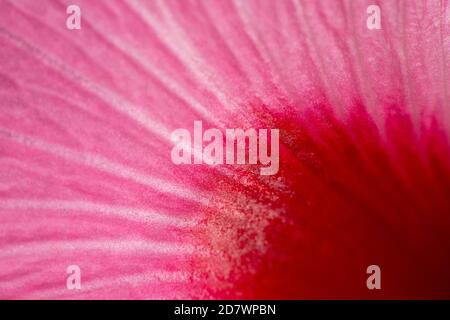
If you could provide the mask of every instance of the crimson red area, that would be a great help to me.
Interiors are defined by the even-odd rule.
[[[450,298],[450,239],[448,235],[450,228],[450,187],[449,146],[439,127],[422,131],[419,138],[409,117],[401,113],[405,106],[392,106],[386,125],[386,133],[383,138],[362,104],[355,104],[346,122],[337,120],[330,105],[318,105],[309,113],[300,117],[293,114],[272,114],[270,126],[281,128],[281,165],[279,177],[287,185],[283,190],[270,184],[272,178],[262,179],[243,186],[239,178],[221,185],[217,193],[226,198],[237,198],[241,195],[256,201],[262,206],[283,206],[283,212],[264,227],[267,238],[267,250],[260,254],[257,249],[241,254],[239,263],[248,266],[226,274],[230,284],[215,291],[219,298],[275,299],[411,299]],[[221,271],[227,261],[233,261],[235,252],[248,245],[247,240],[256,235],[250,230],[254,227],[237,220],[226,227],[237,230],[227,241],[236,243],[211,267]],[[371,264],[379,265],[382,272],[382,290],[368,290],[366,268]],[[245,205],[236,203],[229,210],[241,210],[248,215],[256,214]],[[213,210],[206,224],[211,226],[213,218],[224,214]],[[227,235],[219,222],[212,231]],[[266,193],[276,197],[276,202],[264,202]],[[217,199],[218,204],[227,200]],[[209,244],[210,236],[204,242]]]

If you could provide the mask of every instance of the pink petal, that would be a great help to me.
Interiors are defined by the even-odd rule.
[[[0,299],[48,299],[289,298],[450,298],[450,198],[449,98],[450,42],[450,9],[448,1],[381,1],[382,30],[368,30],[366,9],[373,1],[246,0],[224,1],[176,0],[154,1],[76,1],[82,11],[82,30],[66,29],[66,8],[72,1],[2,0],[0,10]],[[274,176],[260,176],[253,166],[175,166],[171,161],[170,133],[177,128],[192,128],[194,120],[202,120],[206,128],[279,128],[281,133],[280,172]],[[373,263],[382,266],[383,290],[371,291],[366,288],[366,268]],[[79,265],[82,272],[82,290],[66,289],[67,266]]]

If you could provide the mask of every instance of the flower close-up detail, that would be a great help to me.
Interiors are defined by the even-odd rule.
[[[450,299],[450,0],[225,0],[0,0],[0,299]],[[237,160],[229,158],[231,129],[255,132],[255,146],[249,135],[236,145]],[[370,288],[370,265],[381,274],[377,288]],[[208,155],[212,134],[216,148]],[[72,275],[80,276],[71,288]]]

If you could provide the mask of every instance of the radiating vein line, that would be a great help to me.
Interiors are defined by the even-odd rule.
[[[176,271],[171,272],[159,270],[155,271],[125,275],[111,276],[106,278],[84,281],[82,283],[82,288],[79,290],[68,290],[62,286],[44,290],[40,290],[37,292],[31,292],[24,296],[29,299],[38,298],[38,299],[71,296],[75,297],[81,295],[94,291],[108,288],[112,290],[119,287],[128,286],[132,289],[138,286],[142,286],[151,284],[155,284],[159,288],[166,284],[186,284],[190,278],[190,274],[186,272]],[[154,292],[149,292],[146,298],[153,298]],[[33,280],[32,276],[23,280]],[[174,293],[174,298],[178,295]],[[19,281],[16,285],[20,285]]]
[[[339,94],[334,90],[335,86],[331,83],[330,78],[328,73],[323,62],[324,60],[320,51],[316,39],[313,37],[308,36],[314,33],[311,31],[311,27],[310,22],[306,14],[304,9],[303,4],[300,0],[294,0],[295,11],[297,16],[302,22],[305,27],[306,32],[304,32],[306,41],[305,42],[310,52],[314,52],[309,56],[317,55],[318,61],[311,60],[315,66],[318,71],[318,75],[322,81],[323,85],[323,89],[329,99],[334,107],[334,111],[340,116],[342,116],[344,112],[345,108],[343,101]]]
[[[21,144],[46,152],[73,162],[81,164],[112,174],[112,175],[127,179],[152,188],[160,192],[169,194],[174,196],[203,204],[207,204],[207,200],[199,191],[193,192],[184,187],[176,185],[161,179],[141,173],[134,169],[118,163],[113,162],[101,156],[85,152],[81,152],[73,149],[56,144],[47,142],[28,136],[14,132],[4,128],[0,127],[0,135]]]
[[[190,45],[185,41],[185,37],[177,22],[171,15],[170,10],[167,10],[164,3],[157,2],[171,28],[165,27],[154,19],[145,6],[138,2],[134,1],[127,1],[128,6],[157,34],[159,38],[166,46],[188,69],[200,84],[207,90],[212,93],[221,104],[224,109],[229,110],[236,108],[237,104],[234,98],[229,95],[224,94],[222,89],[218,88],[214,77],[214,73],[211,69],[200,57],[201,55]],[[171,38],[169,39],[168,34]]]
[[[450,132],[450,114],[449,83],[449,78],[448,74],[449,70],[447,68],[448,63],[446,58],[450,52],[449,48],[446,48],[446,40],[450,45],[450,38],[449,34],[446,34],[444,26],[447,26],[447,29],[450,30],[450,6],[448,0],[441,0],[440,3],[441,11],[442,9],[440,20],[440,33],[441,49],[442,69],[443,85],[444,111],[444,117],[445,128],[448,128],[447,133],[448,135]],[[448,16],[447,21],[445,21],[446,15]],[[447,141],[449,138],[447,136]]]
[[[147,210],[118,206],[86,201],[68,200],[44,200],[22,199],[8,199],[4,200],[0,200],[0,209],[27,210],[47,210],[70,211],[82,211],[100,213],[101,215],[114,216],[134,221],[155,224],[161,224],[174,226],[184,228],[195,226],[198,221],[191,218],[187,221],[167,214],[158,213],[151,210]]]
[[[356,58],[356,63],[360,68],[354,67],[354,74],[355,78],[360,84],[357,86],[359,98],[363,100],[365,109],[369,109],[370,114],[376,126],[378,132],[384,139],[386,134],[385,127],[385,119],[380,119],[380,114],[377,110],[378,106],[375,101],[375,94],[374,89],[366,75],[368,74],[367,68],[362,57],[363,55],[360,48],[360,43],[357,31],[357,21],[352,13],[356,11],[354,2],[349,2],[343,3],[341,0],[340,4],[343,8],[343,10],[348,10],[347,14],[352,26],[353,47]],[[347,47],[348,51],[350,51],[350,47],[343,42]],[[350,68],[352,68],[352,63],[348,62]],[[350,7],[346,9],[346,3]],[[358,143],[358,149],[361,149]]]
[[[156,254],[175,255],[190,255],[196,252],[194,246],[173,242],[159,242],[146,240],[107,238],[93,240],[81,240],[77,239],[69,240],[60,240],[24,242],[3,246],[0,252],[0,257],[4,259],[10,257],[17,259],[21,256],[28,256],[40,260],[43,254],[47,256],[53,254],[64,254],[71,255],[75,251],[97,251],[108,252],[112,254],[122,254],[135,256],[139,255],[143,256]]]
[[[277,83],[277,90],[282,90],[284,98],[289,100],[290,98],[289,94],[286,93],[286,89],[291,89],[291,85],[284,79],[284,77],[279,75],[275,70],[280,70],[279,64],[273,56],[267,44],[262,41],[260,32],[254,28],[253,29],[252,23],[249,17],[253,14],[244,6],[242,1],[238,0],[232,0],[231,4],[234,8],[237,15],[249,40],[259,53],[260,58],[269,71],[268,72],[268,77],[272,80],[271,83]]]
[[[169,283],[186,282],[190,278],[190,274],[186,272],[176,271],[171,272],[162,270],[156,270],[154,271],[121,275],[114,277],[104,277],[100,279],[90,280],[86,280],[82,282],[82,292],[78,292],[78,294],[106,287],[114,287],[125,284],[129,284],[131,286],[157,282],[159,283],[164,282]],[[12,289],[26,285],[34,280],[37,280],[51,273],[47,270],[28,274],[24,276],[14,278],[6,283],[2,284],[2,287]],[[40,291],[39,294],[43,293],[43,294],[52,292],[56,294],[70,293],[67,289],[51,289],[44,291]]]

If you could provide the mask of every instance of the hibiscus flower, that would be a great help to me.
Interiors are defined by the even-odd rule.
[[[159,0],[75,1],[79,12],[79,28],[68,28],[71,0],[0,0],[0,299],[214,299],[218,298],[309,299],[450,298],[450,113],[449,90],[450,52],[450,1],[286,0]],[[179,128],[192,128],[194,121],[202,121],[204,128],[279,129],[279,170],[273,175],[259,175],[259,165],[173,164],[171,132]],[[380,266],[381,288],[370,290],[366,285],[368,266]],[[72,271],[79,276],[76,288],[69,287]],[[379,25],[372,28],[368,19],[378,19]]]

